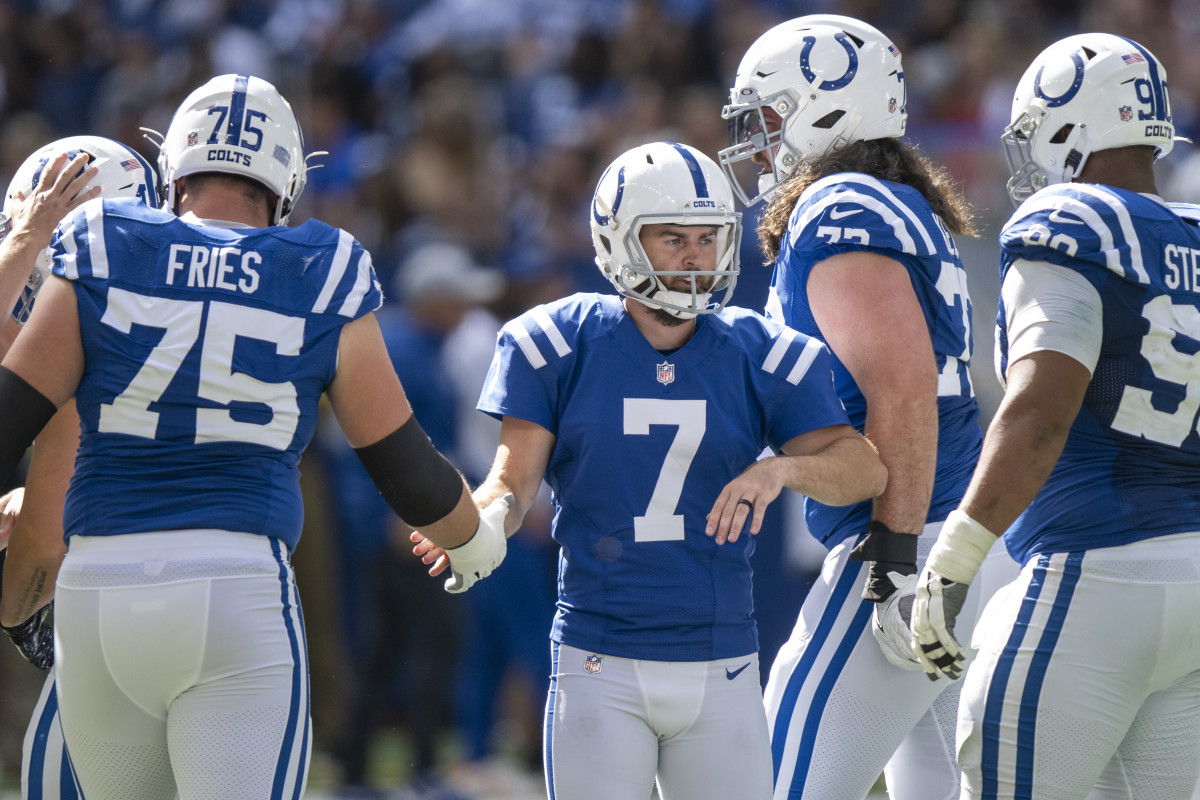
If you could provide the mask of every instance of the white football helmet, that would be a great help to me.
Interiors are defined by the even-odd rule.
[[[730,146],[718,152],[718,159],[740,200],[749,207],[762,200],[786,177],[805,155],[822,153],[835,146],[863,140],[900,137],[905,131],[907,118],[905,81],[899,49],[875,27],[846,16],[823,14],[800,17],[773,27],[757,39],[743,56],[722,117],[729,121]],[[761,152],[766,153],[772,167],[759,175],[757,196],[749,197],[735,176],[732,166]],[[763,109],[769,107],[782,118],[780,129],[769,133]]]
[[[1046,48],[1027,68],[1015,91],[1010,122],[1002,135],[1011,174],[1007,187],[1011,199],[1017,204],[1047,185],[1072,181],[1081,173],[1091,152],[1134,145],[1152,145],[1160,158],[1172,150],[1175,136],[1164,68],[1150,51],[1132,40],[1106,33],[1089,33],[1067,37]]]
[[[88,186],[100,186],[102,198],[136,197],[151,208],[159,207],[158,181],[154,170],[146,159],[129,147],[113,140],[97,136],[73,136],[57,140],[40,148],[28,157],[16,171],[7,189],[3,202],[3,214],[7,234],[7,221],[11,219],[16,193],[21,192],[27,198],[37,189],[46,165],[60,154],[65,153],[72,159],[84,152],[90,157],[89,165],[98,167],[98,174]],[[48,248],[38,255],[34,269],[12,313],[13,320],[23,325],[32,310],[34,300],[50,271],[51,265],[51,252]]]
[[[250,178],[267,187],[278,198],[272,221],[276,225],[286,225],[289,216],[306,183],[307,166],[301,129],[291,106],[272,84],[255,76],[227,74],[212,79],[191,93],[176,110],[165,136],[159,134],[159,167],[164,183],[167,210],[176,211],[176,179],[200,172],[221,172]]]
[[[670,142],[656,142],[633,148],[613,161],[600,178],[592,203],[590,224],[598,268],[621,294],[684,319],[721,310],[730,299],[739,271],[739,249],[741,237],[741,213],[735,211],[732,190],[718,166],[709,158],[691,146]],[[659,271],[651,264],[638,236],[646,224],[672,224],[688,226],[716,226],[717,259],[712,270]],[[691,276],[690,292],[668,290],[663,277]],[[718,295],[717,301],[710,303],[711,296]]]

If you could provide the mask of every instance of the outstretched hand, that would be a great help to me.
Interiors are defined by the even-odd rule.
[[[412,549],[414,554],[420,558],[424,564],[429,565],[428,575],[435,577],[443,573],[449,565],[445,550],[435,544],[418,531],[413,530],[409,538],[414,544]]]
[[[69,161],[66,153],[61,153],[46,164],[37,187],[16,192],[11,205],[13,210],[13,233],[23,229],[32,236],[34,245],[41,249],[49,246],[54,229],[64,217],[85,202],[100,196],[102,188],[98,185],[88,188],[88,184],[98,175],[98,167],[89,165],[90,156],[82,152]]]
[[[478,528],[472,538],[462,545],[448,550],[438,546],[415,530],[409,537],[414,543],[413,552],[426,564],[432,564],[428,572],[432,576],[438,576],[449,566],[452,575],[445,581],[445,590],[450,593],[466,592],[475,582],[488,576],[503,560],[506,554],[505,518],[514,501],[514,495],[506,492],[480,511]]]
[[[761,530],[766,509],[778,496],[782,488],[782,481],[775,473],[771,458],[767,458],[752,465],[723,488],[707,517],[705,532],[707,536],[714,537],[718,546],[727,542],[736,542],[749,519],[749,533],[755,535]]]

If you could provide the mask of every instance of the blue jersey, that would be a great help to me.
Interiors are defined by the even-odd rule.
[[[1079,273],[1097,290],[1103,306],[1103,336],[1097,365],[1062,454],[1042,491],[1005,534],[1008,550],[1020,562],[1042,552],[1066,552],[1118,545],[1171,533],[1200,530],[1200,436],[1197,432],[1200,392],[1200,207],[1167,205],[1155,198],[1107,186],[1061,183],[1047,188],[1025,201],[1001,232],[1001,276],[1017,259],[1052,263]],[[1002,323],[998,345],[999,369],[1007,370],[1007,341]],[[1006,318],[1002,303],[999,320]]]
[[[349,234],[314,220],[294,228],[236,229],[191,224],[130,199],[84,203],[56,232],[53,243],[55,274],[74,281],[86,369],[76,394],[81,424],[80,448],[64,511],[65,534],[91,536],[202,527],[268,535],[295,547],[303,523],[298,462],[315,429],[320,395],[334,376],[340,332],[345,324],[379,307],[382,298],[368,254]]]
[[[666,661],[700,661],[745,655],[757,651],[749,562],[754,538],[745,533],[736,541],[719,546],[704,533],[706,517],[724,486],[757,460],[766,447],[777,448],[803,432],[849,422],[832,386],[826,349],[820,343],[746,310],[730,308],[697,318],[695,335],[682,348],[665,355],[652,348],[614,295],[578,294],[532,310],[503,326],[478,408],[496,417],[509,416],[537,423],[557,436],[546,474],[554,502],[553,536],[560,546],[558,602],[551,638],[563,644],[620,657]]]
[[[938,369],[939,430],[936,475],[927,522],[943,521],[962,497],[979,456],[982,440],[977,404],[968,371],[973,345],[971,311],[964,268],[952,237],[923,196],[911,187],[857,173],[840,173],[814,182],[800,197],[790,216],[786,241],[781,243],[767,305],[767,314],[809,336],[822,337],[811,310],[805,286],[814,265],[841,252],[858,251],[875,252],[900,262],[907,270],[926,321]],[[831,507],[806,498],[806,519],[813,535],[828,546],[865,531],[871,516],[870,500],[847,507]],[[861,430],[866,420],[866,401],[855,380],[836,355],[831,354],[836,387],[854,425]]]

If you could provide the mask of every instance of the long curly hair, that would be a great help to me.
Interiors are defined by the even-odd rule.
[[[843,172],[859,172],[881,180],[910,185],[922,194],[953,235],[976,236],[970,207],[947,170],[917,152],[913,146],[894,138],[887,138],[855,142],[832,148],[823,154],[805,157],[779,186],[764,213],[758,227],[759,244],[769,264],[778,257],[781,242],[786,234],[789,219],[799,197],[811,184],[827,176]]]

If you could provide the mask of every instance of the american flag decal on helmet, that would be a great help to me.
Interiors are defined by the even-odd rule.
[[[139,163],[134,157],[121,162],[121,165],[124,171],[133,171],[139,169],[141,165]]]

